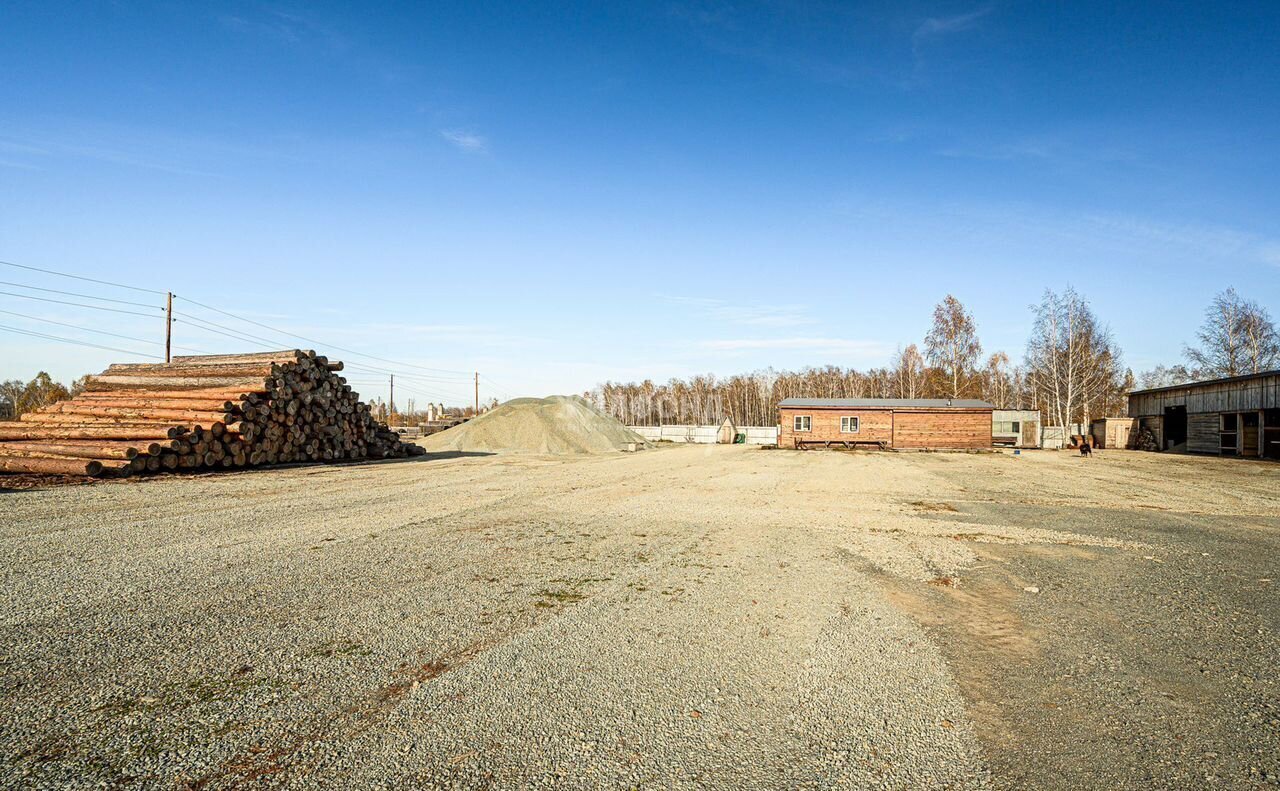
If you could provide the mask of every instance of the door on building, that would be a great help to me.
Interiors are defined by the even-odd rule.
[[[1022,421],[1021,444],[1024,447],[1033,448],[1039,446],[1039,425],[1038,421]]]
[[[1247,457],[1257,457],[1259,453],[1259,416],[1257,412],[1241,413],[1241,434],[1240,441],[1241,455]]]
[[[1175,446],[1185,444],[1187,439],[1187,413],[1185,405],[1180,406],[1165,407],[1163,416],[1164,449],[1167,450]]]
[[[1265,458],[1280,460],[1280,409],[1269,409],[1264,411],[1263,418],[1263,447],[1261,453]]]

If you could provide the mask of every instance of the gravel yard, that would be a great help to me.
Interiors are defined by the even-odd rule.
[[[0,493],[0,677],[6,704],[0,716],[3,787],[365,787],[946,788],[1254,788],[1280,783],[1280,464],[1104,451],[1087,460],[1068,454],[852,454],[687,446],[587,459],[438,455],[395,463],[288,469]]]

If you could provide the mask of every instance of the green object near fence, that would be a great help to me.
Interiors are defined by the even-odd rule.
[[[746,433],[736,433],[734,439],[733,444],[745,444],[746,440]]]

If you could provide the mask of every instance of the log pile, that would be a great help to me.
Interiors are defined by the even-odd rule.
[[[384,424],[378,423],[339,373],[343,366],[311,351],[292,350],[257,354],[175,357],[171,364],[113,364],[100,375],[87,377],[84,393],[24,415],[17,421],[0,424],[0,472],[100,476],[176,470],[218,469],[287,463],[389,458],[423,454],[421,446],[406,444]]]

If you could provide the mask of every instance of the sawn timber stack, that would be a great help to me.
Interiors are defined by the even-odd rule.
[[[176,357],[170,364],[114,364],[100,375],[87,377],[84,391],[75,397],[23,415],[18,421],[0,423],[0,472],[100,476],[162,471],[242,467],[286,463],[389,458],[423,454],[421,446],[402,443],[395,433],[377,421],[338,372],[343,366],[311,351],[293,350],[255,354]]]

